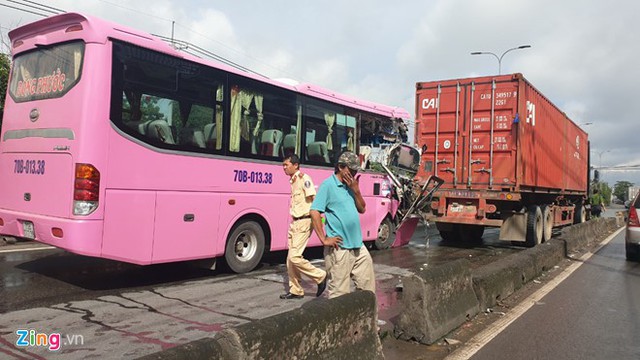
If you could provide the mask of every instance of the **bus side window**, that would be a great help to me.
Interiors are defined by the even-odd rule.
[[[260,147],[260,155],[270,156],[274,157],[279,156],[279,151],[281,144],[283,136],[282,135],[282,131],[275,129],[271,129],[263,131]]]
[[[305,117],[305,138],[306,150],[305,159],[312,163],[316,163],[320,165],[332,164],[337,158],[341,151],[341,143],[337,141],[337,137],[338,119],[343,123],[344,116],[342,115],[343,109],[324,102],[308,101],[306,106]]]
[[[250,112],[249,108],[253,100],[253,95],[245,90],[241,90],[239,86],[232,86],[231,93],[231,113],[230,132],[229,151],[236,153],[240,152],[247,153],[246,149],[249,143],[249,131],[248,116]]]
[[[294,154],[295,154],[296,144],[297,139],[295,138],[297,137],[296,133],[291,133],[284,136],[283,144],[282,148],[283,154],[283,158],[285,158]]]
[[[151,120],[146,126],[146,136],[158,140],[163,143],[168,144],[175,144],[171,128],[165,120]]]
[[[231,87],[231,106],[229,140],[229,152],[242,157],[276,159],[280,161],[283,154],[282,146],[285,133],[290,133],[298,124],[300,116],[296,114],[298,108],[294,94],[285,91],[274,87],[263,86],[251,83],[247,85],[243,83]],[[295,147],[295,133],[294,135],[294,149]]]
[[[214,125],[213,121],[214,117],[214,111],[212,107],[202,105],[194,104],[190,106],[188,114],[186,114],[187,117],[184,122],[184,127],[180,130],[181,134],[181,145],[192,148],[206,148],[206,126]]]
[[[308,144],[307,148],[308,158],[310,161],[322,163],[330,163],[330,159],[329,156],[326,142],[319,141],[317,142],[313,142]]]
[[[217,140],[216,125],[215,123],[211,123],[204,126],[203,132],[204,134],[204,138],[205,146],[208,148],[212,149],[216,148]]]

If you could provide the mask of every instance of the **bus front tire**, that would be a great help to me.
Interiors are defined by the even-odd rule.
[[[376,239],[374,245],[377,250],[384,250],[390,248],[395,240],[394,232],[395,230],[393,222],[387,217],[381,223],[378,230],[378,234]]]
[[[259,263],[263,255],[265,246],[265,236],[262,228],[256,221],[244,221],[234,226],[227,240],[225,252],[225,259],[229,268],[236,273],[245,273],[254,269]]]

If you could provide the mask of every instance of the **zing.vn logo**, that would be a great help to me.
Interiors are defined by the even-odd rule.
[[[62,345],[84,345],[84,339],[82,335],[68,335],[63,339],[60,333],[54,333],[48,334],[42,333],[38,333],[33,329],[26,330],[24,329],[20,329],[15,331],[18,337],[16,341],[16,346],[23,347],[46,347],[51,351],[58,351]]]

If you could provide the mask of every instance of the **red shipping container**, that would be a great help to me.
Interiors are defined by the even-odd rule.
[[[440,203],[434,204],[439,208],[437,221],[453,223],[499,226],[509,217],[508,211],[521,212],[531,207],[550,208],[554,226],[573,222],[573,210],[580,210],[583,221],[583,202],[587,193],[589,149],[587,133],[580,128],[520,74],[504,75],[417,83],[416,100],[416,144],[427,147],[422,156],[422,164],[418,176],[426,179],[431,174],[446,180],[439,192]],[[451,203],[471,203],[464,198],[477,199],[472,210],[458,211],[467,215],[449,213]]]

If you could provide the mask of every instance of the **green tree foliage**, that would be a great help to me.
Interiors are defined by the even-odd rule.
[[[593,183],[592,188],[597,188],[599,192],[602,196],[604,198],[605,206],[606,206],[610,205],[611,199],[611,198],[613,191],[609,185],[605,182],[599,182],[597,183]]]
[[[7,86],[10,68],[10,60],[8,54],[0,54],[0,124],[1,126],[4,111],[4,107],[6,96]]]
[[[627,181],[618,181],[614,186],[613,194],[619,199],[623,201],[629,200],[628,197],[628,189],[633,186],[635,184]]]
[[[165,116],[160,112],[160,108],[158,105],[158,98],[152,96],[144,95],[137,93],[132,93],[128,99],[125,95],[123,99],[123,118],[125,122],[131,121],[144,122],[154,120],[161,119]]]

